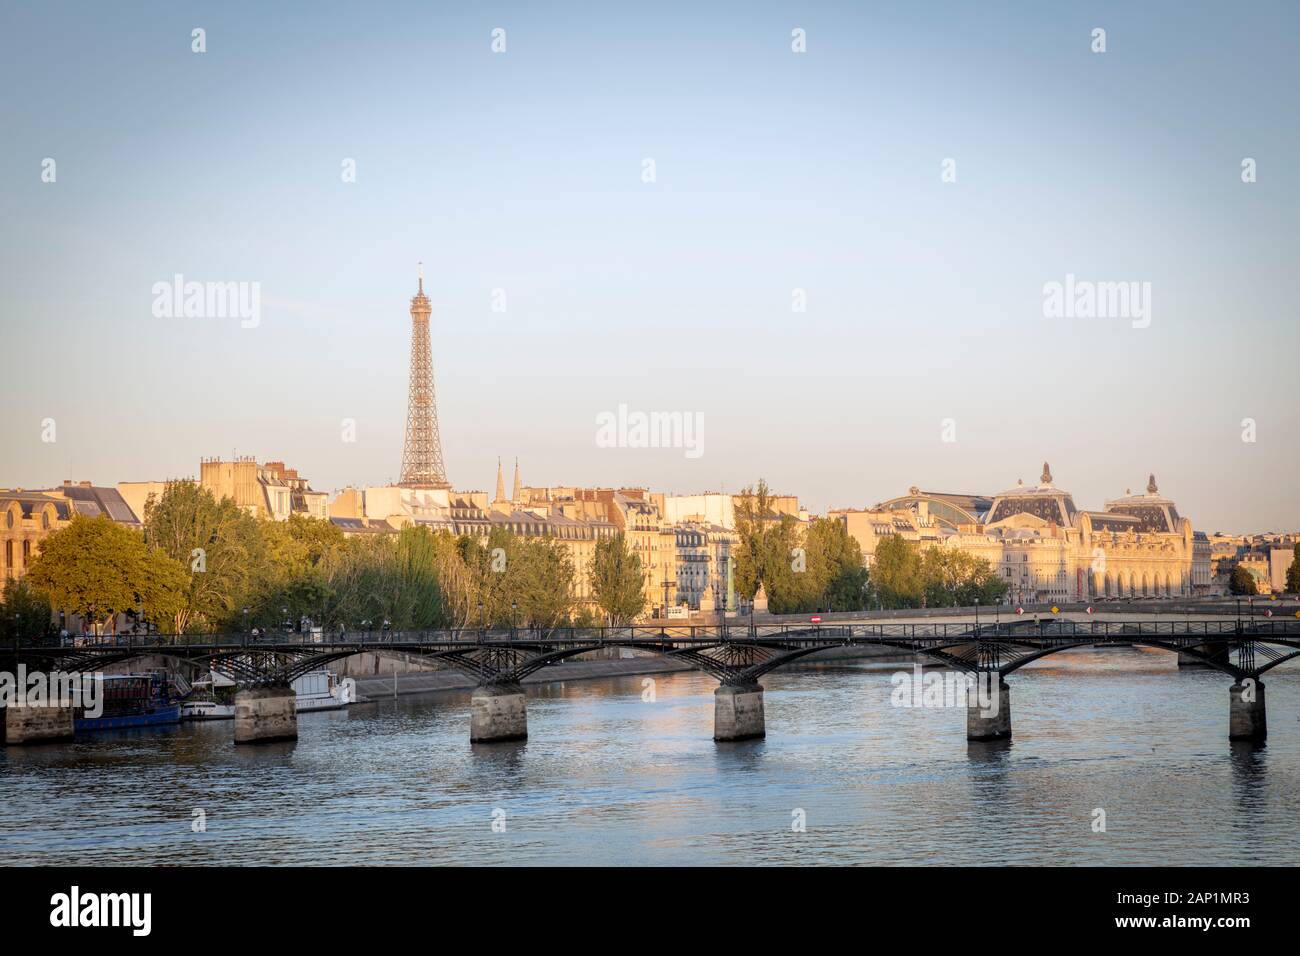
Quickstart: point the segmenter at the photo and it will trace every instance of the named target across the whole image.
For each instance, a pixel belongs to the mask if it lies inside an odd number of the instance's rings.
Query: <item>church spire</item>
[[[500,456],[498,459],[498,468],[496,481],[495,502],[501,502],[505,500],[503,471]]]
[[[512,501],[517,503],[521,501],[522,489],[521,477],[519,467],[518,458],[516,457],[515,462],[515,466],[513,482]]]

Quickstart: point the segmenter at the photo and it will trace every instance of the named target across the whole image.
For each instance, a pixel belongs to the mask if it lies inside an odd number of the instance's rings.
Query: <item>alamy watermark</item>
[[[1147,281],[1107,281],[1077,280],[1073,273],[1068,273],[1064,282],[1050,281],[1043,284],[1043,315],[1048,318],[1122,318],[1132,320],[1132,328],[1148,328],[1151,323],[1151,283]]]
[[[891,676],[891,704],[896,707],[916,708],[979,707],[981,717],[989,718],[998,715],[1000,707],[1000,677],[994,672],[963,673],[953,671],[925,673],[920,665],[916,663],[911,671],[898,671]]]
[[[185,281],[184,275],[177,273],[170,282],[160,281],[153,284],[151,291],[153,296],[152,313],[156,318],[238,318],[242,328],[256,328],[260,323],[260,282],[254,281],[205,282]]]
[[[103,673],[59,672],[28,671],[26,665],[19,663],[16,673],[0,671],[0,705],[7,707],[61,707],[70,706],[82,708],[86,718],[97,718],[103,714]]]
[[[687,459],[699,459],[703,453],[703,414],[699,412],[630,411],[626,404],[619,404],[617,412],[603,411],[596,415],[596,446],[602,448],[683,448]]]

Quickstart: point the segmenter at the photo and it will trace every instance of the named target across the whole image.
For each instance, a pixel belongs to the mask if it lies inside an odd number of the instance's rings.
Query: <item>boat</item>
[[[193,682],[191,693],[181,701],[181,717],[185,720],[212,720],[233,719],[235,714],[234,698],[237,688],[236,681],[216,671],[210,671],[206,676]],[[356,702],[355,683],[349,679],[341,679],[335,674],[323,668],[309,672],[294,680],[291,685],[296,693],[297,713],[340,709]]]
[[[100,690],[102,707],[98,716],[86,716],[82,707],[74,717],[74,733],[103,730],[173,724],[181,721],[181,705],[176,698],[173,685],[162,671],[142,674],[103,674]]]

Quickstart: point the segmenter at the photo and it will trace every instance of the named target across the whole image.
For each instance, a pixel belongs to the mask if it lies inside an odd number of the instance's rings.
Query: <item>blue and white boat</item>
[[[164,673],[155,672],[145,674],[103,675],[100,688],[101,706],[99,716],[87,716],[82,708],[74,719],[74,732],[80,732],[173,724],[179,724],[181,717],[180,701],[174,698],[170,682]]]

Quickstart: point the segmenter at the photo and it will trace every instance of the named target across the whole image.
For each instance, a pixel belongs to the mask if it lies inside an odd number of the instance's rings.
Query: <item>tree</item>
[[[40,554],[33,562],[27,576],[30,586],[45,594],[54,605],[93,622],[97,628],[111,626],[119,613],[142,610],[147,616],[156,611],[169,614],[176,606],[176,591],[185,573],[179,564],[165,554],[151,555],[141,534],[117,524],[105,515],[89,517],[77,514],[67,526],[52,533],[44,540]]]
[[[349,581],[356,589],[365,586],[356,580],[364,571],[365,553],[380,561],[386,554],[373,546],[347,539],[341,530],[328,520],[292,515],[285,521],[263,520],[257,523],[261,547],[254,557],[254,568],[246,594],[231,605],[231,621],[243,620],[241,605],[250,607],[250,626],[277,627],[288,621],[308,620],[323,627],[333,626],[343,619],[354,624],[361,619],[377,618],[372,609],[356,619],[346,617],[360,595],[339,589]]]
[[[735,510],[736,532],[739,539],[735,551],[735,586],[740,595],[747,600],[753,600],[760,586],[765,587],[770,609],[775,613],[798,609],[801,587],[793,565],[797,558],[794,550],[797,546],[797,521],[793,516],[775,512],[774,499],[765,481],[760,480],[756,489],[749,487],[744,489]]]
[[[864,610],[868,605],[868,574],[863,561],[860,545],[848,532],[843,522],[828,518],[817,518],[810,523],[803,540],[805,571],[794,575],[799,594],[797,611],[819,610],[846,611]]]
[[[983,604],[999,603],[1005,595],[1007,587],[987,560],[965,551],[933,546],[925,551],[921,559],[921,577],[927,606],[972,606],[976,600]]]
[[[640,558],[628,547],[625,535],[621,530],[612,536],[598,540],[589,574],[591,586],[596,603],[606,616],[607,621],[614,626],[627,625],[645,610],[646,600],[643,588],[643,573]]]
[[[180,565],[185,576],[182,588],[183,599],[176,605],[170,622],[175,633],[182,634],[196,625],[211,628],[230,622],[250,599],[260,576],[265,577],[265,548],[258,522],[227,498],[217,501],[209,491],[190,480],[168,482],[160,499],[151,495],[145,506],[144,524],[145,540],[150,547],[161,550]]]
[[[451,625],[464,626],[469,620],[468,578],[455,546],[455,538],[447,531],[434,532],[423,525],[404,528],[398,539],[398,559],[405,587],[411,592],[413,600],[411,626],[420,629]]]
[[[871,572],[876,594],[882,605],[889,608],[919,607],[925,594],[921,568],[921,558],[915,546],[896,534],[885,537],[877,546]]]
[[[0,638],[7,641],[16,638],[31,640],[49,635],[53,630],[51,606],[45,596],[33,590],[26,579],[8,578],[5,583],[0,599]]]
[[[546,632],[568,621],[573,609],[574,569],[564,545],[547,538],[534,538],[522,542],[517,559],[507,573],[511,599],[518,604],[518,623]],[[512,609],[512,624],[515,616]]]
[[[1256,595],[1258,591],[1255,579],[1246,568],[1240,565],[1236,565],[1232,569],[1229,580],[1229,592],[1234,595],[1246,596],[1251,595]]]
[[[1293,551],[1293,561],[1289,567],[1286,576],[1286,591],[1293,594],[1300,593],[1300,542],[1296,542]]]

